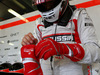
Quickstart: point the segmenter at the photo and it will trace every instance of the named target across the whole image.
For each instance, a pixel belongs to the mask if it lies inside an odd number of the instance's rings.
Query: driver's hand
[[[33,34],[31,32],[27,34],[22,38],[22,43],[21,41],[22,46],[32,44],[36,45],[35,44],[39,41],[35,38],[34,38]]]

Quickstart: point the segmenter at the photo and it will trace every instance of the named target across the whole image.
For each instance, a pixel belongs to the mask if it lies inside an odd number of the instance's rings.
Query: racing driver
[[[97,62],[100,58],[100,49],[99,47],[97,38],[95,33],[95,29],[92,21],[86,11],[86,9],[82,8],[77,9],[76,7],[69,4],[69,0],[32,0],[37,7],[38,11],[39,9],[40,14],[42,17],[37,19],[36,21],[36,25],[35,34],[37,35],[33,35],[31,32],[27,34],[23,37],[22,42],[21,41],[22,46],[33,44],[35,45],[34,50],[35,48],[35,53],[36,57],[40,59],[40,62],[43,73],[43,75],[79,75],[83,75],[82,65],[85,64],[92,64],[93,62]]]

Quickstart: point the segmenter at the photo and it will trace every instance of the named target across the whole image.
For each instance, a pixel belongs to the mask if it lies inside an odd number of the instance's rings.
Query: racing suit
[[[77,43],[80,44],[83,48],[85,52],[85,56],[84,57],[81,61],[75,62],[72,61],[68,58],[62,55],[63,56],[60,56],[54,55],[52,60],[51,62],[51,58],[49,58],[46,60],[41,59],[41,65],[44,75],[74,75],[72,74],[77,75],[83,75],[82,64],[90,64],[99,60],[100,58],[100,49],[98,45],[98,41],[95,34],[95,31],[92,20],[90,18],[87,13],[85,9],[81,8],[80,9],[76,9],[73,13],[73,14],[70,19],[66,26],[58,25],[58,23],[54,23],[48,27],[46,28],[44,27],[44,23],[43,23],[41,18],[39,18],[36,22],[37,26],[36,24],[36,28],[35,30],[36,36],[38,40],[39,41],[46,38],[51,38],[60,43],[71,43],[69,44],[73,43]]]

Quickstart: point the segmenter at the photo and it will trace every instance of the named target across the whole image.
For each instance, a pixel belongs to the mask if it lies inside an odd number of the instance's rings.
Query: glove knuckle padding
[[[41,41],[37,44],[36,49],[36,56],[40,55],[39,54],[45,46],[44,45],[46,41]]]
[[[47,53],[49,51],[49,55],[56,55],[59,52],[57,51],[58,48],[57,47],[58,44],[57,44],[57,42],[52,39],[48,38],[47,39],[41,41],[37,44],[37,46],[36,46],[36,56],[40,55],[39,58],[42,58],[45,55],[46,57]],[[52,49],[53,50],[53,53],[52,54],[50,53]],[[45,54],[46,54],[46,55]]]
[[[85,54],[84,49],[78,44],[67,44],[67,45],[71,50],[73,54],[72,56],[66,56],[69,58],[73,61],[76,62],[82,60]]]
[[[57,50],[58,46],[57,48],[58,44],[55,40],[49,38],[47,39],[50,44],[50,47],[51,45],[53,49],[57,51],[55,52],[59,52]]]
[[[41,41],[37,44],[35,54],[36,52],[36,56],[40,58],[44,58],[45,60],[50,57],[54,55],[62,55],[70,53],[69,52],[68,48],[67,48],[66,44],[62,43],[59,43],[54,40],[50,38],[48,38],[46,39]]]

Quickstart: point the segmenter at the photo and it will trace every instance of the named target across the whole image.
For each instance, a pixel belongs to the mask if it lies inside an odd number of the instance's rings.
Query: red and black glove
[[[81,60],[84,56],[84,50],[80,45],[76,44],[69,44],[59,43],[54,40],[50,38],[46,38],[48,39],[45,39],[39,42],[36,47],[35,49],[35,53],[36,55],[39,59],[44,58],[45,60],[54,55],[64,55],[69,58],[73,61],[75,62]],[[69,56],[69,52],[71,52],[71,56]]]
[[[35,45],[26,45],[22,47],[21,50],[21,56],[23,61],[24,67],[25,68],[24,75],[43,75],[42,70],[40,66],[39,59],[37,59],[34,53],[35,49],[34,51],[35,47]]]

